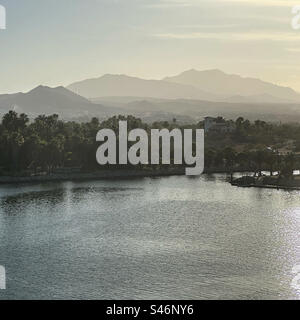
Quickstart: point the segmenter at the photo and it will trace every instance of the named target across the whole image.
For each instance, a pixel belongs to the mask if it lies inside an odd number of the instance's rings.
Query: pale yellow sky
[[[0,93],[26,91],[40,84],[53,86],[70,84],[75,81],[110,73],[123,74],[156,79],[176,74],[188,69],[220,69],[226,72],[255,77],[278,84],[292,87],[300,92],[300,30],[294,30],[291,25],[292,17],[292,7],[300,4],[300,0],[293,1],[285,0],[88,0],[0,0],[7,10],[7,30],[0,30],[0,64],[1,70]]]

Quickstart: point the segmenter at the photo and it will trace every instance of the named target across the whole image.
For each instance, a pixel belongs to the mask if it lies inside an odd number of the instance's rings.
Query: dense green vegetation
[[[4,115],[0,127],[0,175],[32,174],[42,172],[51,174],[56,168],[77,167],[84,171],[89,171],[103,169],[96,163],[95,154],[99,145],[96,141],[96,134],[102,128],[110,128],[117,131],[119,120],[128,120],[128,130],[136,128],[142,128],[149,131],[153,128],[166,128],[170,129],[177,128],[188,128],[177,123],[176,118],[171,122],[156,122],[151,125],[141,122],[143,121],[132,116],[126,117],[122,116],[114,117],[100,123],[97,117],[86,123],[66,122],[59,119],[58,115],[46,116],[42,114],[31,122],[27,115],[11,111]],[[298,168],[298,158],[297,153],[300,149],[300,125],[290,124],[272,124],[257,120],[254,123],[239,117],[235,122],[235,130],[230,133],[215,132],[206,134],[205,153],[205,166],[207,170],[223,170],[232,171],[240,169],[255,171],[260,175],[262,170],[276,171],[280,170],[283,175],[291,175],[292,170]],[[188,127],[194,129],[203,127],[203,122],[193,125]]]
[[[206,135],[205,154],[206,167],[217,167],[224,164],[227,168],[232,169],[240,168],[255,172],[260,176],[262,170],[270,171],[271,175],[276,171],[280,171],[281,175],[291,177],[294,170],[297,170],[300,166],[298,155],[300,148],[300,124],[276,124],[258,120],[252,123],[248,120],[241,117],[235,121],[235,130],[231,133],[214,133]]]

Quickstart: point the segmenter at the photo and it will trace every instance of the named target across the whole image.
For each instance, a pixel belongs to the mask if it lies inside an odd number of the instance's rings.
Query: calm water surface
[[[40,185],[0,186],[0,265],[6,266],[7,278],[7,290],[0,292],[0,299],[296,299],[300,299],[300,292],[290,285],[295,276],[292,272],[293,267],[300,264],[300,192],[276,190],[236,188],[225,182],[225,175],[211,175],[198,178],[181,177],[149,178],[131,180],[51,183]]]

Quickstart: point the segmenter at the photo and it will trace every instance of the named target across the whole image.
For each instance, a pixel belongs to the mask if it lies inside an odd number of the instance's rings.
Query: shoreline
[[[245,177],[238,178],[232,181],[231,182],[232,187],[233,186],[245,188],[254,188],[275,189],[280,190],[278,189],[287,190],[300,190],[300,181],[299,179],[295,180],[283,179],[279,182],[273,177],[267,176],[258,178],[247,176],[243,176]]]
[[[175,168],[177,169],[165,170],[116,170],[105,170],[93,172],[81,173],[66,173],[64,174],[60,173],[45,175],[17,177],[11,176],[0,176],[0,185],[10,184],[43,183],[53,182],[76,181],[101,180],[118,179],[128,179],[152,177],[185,176],[185,168]],[[251,183],[241,184],[236,181],[237,179],[230,182],[231,185],[236,187],[249,188],[293,190],[300,190],[300,185],[296,186],[288,185],[261,184]],[[223,169],[215,169],[213,170],[207,170],[202,174],[216,174],[221,173],[226,174],[230,174],[230,171]],[[248,170],[239,170],[232,173],[250,172]]]
[[[95,180],[118,179],[134,178],[155,177],[180,176],[185,175],[185,168],[174,168],[176,169],[162,170],[105,170],[92,172],[80,173],[82,172],[72,173],[57,173],[48,175],[26,176],[0,176],[0,185],[5,184],[33,183],[53,182],[68,181],[76,181]],[[231,172],[225,169],[216,169],[211,170],[206,170],[203,174],[215,174],[219,173],[230,174]],[[249,172],[249,170],[239,170],[234,173],[241,172]]]
[[[274,185],[257,185],[253,184],[245,185],[240,185],[232,183],[231,184],[232,186],[246,188],[252,188],[269,189],[286,190],[300,190],[300,187],[296,186],[292,186]]]
[[[69,181],[79,181],[92,180],[132,178],[154,177],[165,176],[171,176],[182,175],[186,174],[184,169],[181,170],[177,169],[175,170],[159,170],[155,171],[143,170],[136,171],[120,170],[106,170],[93,172],[83,173],[69,173],[63,174],[59,173],[47,175],[30,176],[18,177],[8,176],[4,176],[0,177],[0,184],[7,184],[30,183],[54,182]]]

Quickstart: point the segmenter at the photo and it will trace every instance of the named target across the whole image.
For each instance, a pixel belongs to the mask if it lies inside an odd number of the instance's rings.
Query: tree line
[[[96,140],[96,134],[100,129],[109,128],[117,132],[119,120],[127,120],[129,130],[140,128],[150,132],[152,128],[160,129],[165,128],[171,130],[175,128],[183,129],[192,128],[190,129],[203,128],[203,122],[188,125],[181,125],[175,119],[169,122],[165,121],[148,124],[133,116],[115,116],[101,122],[97,118],[93,118],[88,122],[80,123],[73,121],[62,121],[57,114],[51,115],[41,115],[32,120],[25,114],[19,114],[11,110],[3,116],[0,126],[0,175],[31,174],[38,174],[42,172],[50,174],[57,168],[66,168],[77,167],[84,171],[98,170],[102,168],[96,162],[95,154],[99,144]],[[241,168],[261,174],[262,170],[268,170],[272,173],[279,170],[285,175],[290,175],[293,169],[297,169],[298,161],[295,153],[300,147],[296,141],[300,141],[300,126],[291,124],[271,124],[258,120],[252,123],[240,117],[235,121],[236,127],[235,131],[230,133],[214,133],[206,135],[205,160],[205,166],[207,170],[216,168],[231,171]],[[295,141],[294,150],[286,155],[282,155],[275,149],[267,146],[282,143],[289,140]],[[244,151],[236,150],[238,145],[244,145]]]

